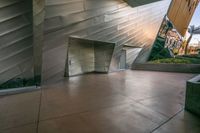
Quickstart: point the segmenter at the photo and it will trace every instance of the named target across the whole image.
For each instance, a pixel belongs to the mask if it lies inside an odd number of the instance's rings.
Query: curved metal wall
[[[123,46],[126,45],[144,48],[136,60],[138,62],[145,62],[147,58],[154,40],[163,18],[167,11],[171,0],[164,0],[156,2],[158,0],[152,0],[150,4],[145,3],[146,0],[142,4],[140,0],[139,6],[133,7],[129,5],[123,0],[46,0],[46,5],[43,0],[4,0],[0,2],[0,79],[0,84],[16,78],[35,78],[39,83],[41,75],[41,68],[43,64],[42,72],[43,80],[63,78],[67,51],[68,37],[72,35],[82,38],[100,41],[112,42],[116,44],[116,48],[114,50],[114,58],[119,59]],[[45,10],[45,22],[44,19],[44,8]],[[43,44],[43,33],[44,35],[44,47]],[[44,33],[43,30],[43,20],[44,22]],[[114,69],[116,64],[112,64]]]
[[[72,35],[93,40],[115,42],[117,46],[114,52],[114,55],[118,56],[119,51],[122,49],[123,45],[129,45],[144,48],[135,62],[145,62],[150,54],[151,47],[159,29],[161,23],[165,14],[166,14],[170,4],[171,0],[164,0],[153,3],[140,6],[136,7],[132,7],[122,0],[55,0],[46,0],[45,31],[45,40],[43,50],[43,80],[53,79],[59,79],[63,77],[66,57],[67,51],[68,37]]]
[[[0,89],[10,88],[15,87],[21,87],[26,86],[35,85],[40,83],[42,59],[43,34],[44,10],[44,0],[1,0],[0,3]]]
[[[32,30],[32,4],[31,0],[1,0],[0,3],[0,85],[8,81],[21,78],[22,79],[33,78],[33,54],[32,35],[33,37]]]

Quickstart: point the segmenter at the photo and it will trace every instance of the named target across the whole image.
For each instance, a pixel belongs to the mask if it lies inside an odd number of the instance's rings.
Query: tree
[[[198,34],[200,34],[200,26],[198,27],[196,27],[193,25],[189,27],[191,28],[188,29],[188,31],[190,34],[190,35],[186,42],[185,50],[185,54],[188,54],[188,47],[191,40],[193,36],[193,35]]]

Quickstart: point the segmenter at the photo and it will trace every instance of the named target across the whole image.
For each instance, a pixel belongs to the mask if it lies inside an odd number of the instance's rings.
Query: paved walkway
[[[90,74],[82,76],[73,77],[48,86],[43,86],[41,91],[39,91],[3,97],[0,98],[0,133],[151,133],[200,133],[200,119],[185,111],[184,110],[185,81],[194,76],[193,74],[168,73],[160,72],[138,71],[128,71],[106,74]]]

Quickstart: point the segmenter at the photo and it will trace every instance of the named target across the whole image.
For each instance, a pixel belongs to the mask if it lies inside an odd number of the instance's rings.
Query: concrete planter
[[[196,77],[192,79],[187,81],[186,97],[185,105],[185,109],[191,112],[200,116],[200,75],[196,76]]]
[[[189,73],[200,73],[200,64],[166,64],[164,63],[160,64],[146,63],[142,63],[140,64],[133,64],[132,67],[133,70],[142,70],[155,71],[170,72],[174,72]]]

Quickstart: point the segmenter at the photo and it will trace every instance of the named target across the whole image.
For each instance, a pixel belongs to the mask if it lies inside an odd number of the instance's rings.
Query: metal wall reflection
[[[40,84],[41,73],[44,81],[51,79],[55,79],[62,78],[65,71],[65,66],[68,48],[68,37],[74,35],[80,38],[102,42],[110,42],[115,44],[109,70],[115,71],[123,66],[119,64],[124,55],[123,49],[124,45],[136,47],[141,47],[142,49],[135,62],[145,62],[149,56],[150,50],[163,18],[167,11],[171,0],[165,0],[154,2],[158,0],[146,1],[148,0],[143,0],[143,2],[136,0],[140,4],[136,6],[130,5],[124,1],[120,0],[57,0],[5,0],[0,2],[0,84],[16,78],[32,78]],[[96,57],[108,48],[101,47],[96,45]],[[101,66],[97,61],[94,69],[101,71],[106,69]],[[105,56],[104,60],[106,63],[107,58]],[[44,19],[44,9],[45,11],[45,22]],[[44,36],[44,46],[43,43],[43,34]],[[43,21],[44,23],[44,32],[43,29]],[[103,60],[100,58],[96,60]]]
[[[36,85],[36,80],[39,84],[41,80],[37,77],[41,76],[42,44],[43,28],[44,16],[44,12],[42,16],[41,14],[44,10],[44,0],[1,0],[0,3],[0,89],[20,87],[34,85]]]
[[[68,51],[66,65],[66,71],[65,75],[68,76],[72,76],[76,75],[81,74],[92,72],[109,72],[110,68],[111,58],[112,60],[115,43],[103,42],[92,40],[85,39],[74,37],[70,37],[69,40]]]
[[[63,76],[65,69],[65,62],[67,55],[68,41],[68,37],[72,35],[91,40],[95,40],[105,42],[112,42],[116,44],[113,55],[111,66],[112,70],[116,70],[118,68],[122,49],[124,45],[128,45],[136,47],[140,47],[143,49],[136,60],[137,63],[146,61],[150,53],[151,47],[159,29],[161,23],[165,14],[166,14],[170,4],[171,0],[164,0],[156,2],[150,1],[154,3],[144,3],[139,6],[133,7],[129,5],[124,1],[118,0],[81,0],[77,1],[61,0],[46,0],[46,4],[45,33],[45,39],[43,51],[43,78],[45,81],[50,79],[55,80]]]
[[[33,71],[33,47],[32,42],[33,38],[32,23],[32,1],[30,0],[2,0],[4,1],[0,1],[0,85],[1,85],[6,82],[8,82],[13,80],[15,81],[21,79],[27,79],[35,77],[34,76],[32,69]]]

